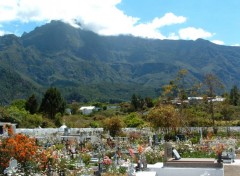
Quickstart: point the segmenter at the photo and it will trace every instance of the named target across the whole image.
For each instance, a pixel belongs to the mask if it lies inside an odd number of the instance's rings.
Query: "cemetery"
[[[184,130],[173,140],[168,138],[164,131],[153,131],[147,128],[145,129],[127,128],[122,130],[125,136],[110,136],[109,132],[105,131],[101,128],[68,128],[65,124],[58,128],[16,129],[14,125],[8,124],[2,124],[0,148],[1,152],[1,158],[5,157],[4,161],[0,162],[2,175],[19,175],[74,176],[92,176],[96,175],[100,176],[112,176],[116,175],[129,176],[141,176],[145,175],[152,176],[173,176],[177,175],[192,176],[228,176],[225,172],[225,168],[231,167],[239,169],[240,165],[239,155],[240,151],[240,142],[238,138],[234,137],[236,135],[228,136],[214,136],[210,128],[190,128],[191,134],[187,136]],[[239,134],[239,129],[237,127],[230,129],[234,132]],[[199,140],[195,140],[193,135],[197,136]],[[229,169],[231,172],[235,169]]]

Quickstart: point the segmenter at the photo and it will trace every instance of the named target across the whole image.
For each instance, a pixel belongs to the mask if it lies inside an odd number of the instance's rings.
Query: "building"
[[[98,110],[99,109],[94,106],[84,106],[79,109],[82,113],[82,114],[87,115],[92,114],[90,113],[94,113],[93,112]]]

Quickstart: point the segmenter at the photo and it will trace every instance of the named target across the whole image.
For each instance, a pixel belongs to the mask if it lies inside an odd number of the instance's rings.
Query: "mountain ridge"
[[[0,37],[0,62],[3,68],[11,68],[22,80],[26,80],[30,87],[40,95],[50,86],[55,86],[60,88],[66,98],[70,101],[74,100],[81,101],[106,101],[110,100],[122,101],[130,99],[133,93],[140,94],[144,96],[156,97],[160,94],[159,90],[161,86],[167,83],[176,76],[177,72],[181,69],[187,69],[190,77],[201,82],[205,73],[212,73],[219,77],[226,87],[228,88],[235,84],[239,86],[238,76],[240,72],[240,47],[236,47],[217,45],[202,39],[197,39],[196,41],[178,40],[167,40],[147,39],[130,36],[101,36],[92,32],[73,27],[60,21],[54,21],[37,28],[19,37],[12,35],[8,35]],[[33,92],[25,90],[15,98],[26,98],[26,95]],[[11,97],[5,97],[4,100],[9,99],[11,102]]]

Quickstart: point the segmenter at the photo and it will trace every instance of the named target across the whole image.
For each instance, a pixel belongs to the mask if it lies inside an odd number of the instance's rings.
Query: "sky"
[[[30,32],[36,27],[48,23],[52,20],[61,20],[74,26],[93,31],[101,35],[130,35],[147,38],[160,39],[187,40],[195,40],[199,38],[205,39],[220,45],[236,46],[240,46],[240,0],[0,0],[0,36],[7,34],[13,34],[20,36],[25,32]]]

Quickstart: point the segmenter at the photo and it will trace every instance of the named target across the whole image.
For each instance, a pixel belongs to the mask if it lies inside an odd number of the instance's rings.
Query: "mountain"
[[[0,65],[1,75],[0,88],[1,92],[0,103],[7,103],[17,98],[26,98],[34,92],[40,96],[48,87],[53,86],[60,88],[67,100],[86,101],[112,101],[112,102],[129,100],[133,93],[139,94],[143,97],[147,96],[154,97],[159,96],[160,87],[176,77],[177,72],[181,69],[187,69],[189,72],[189,78],[201,81],[205,73],[213,73],[223,82],[226,88],[230,88],[235,84],[240,86],[238,77],[240,73],[240,47],[216,45],[206,40],[200,39],[195,41],[175,40],[167,40],[147,39],[130,36],[101,36],[89,31],[74,27],[59,21],[54,21],[37,28],[19,37],[12,35],[7,35],[0,37]]]

